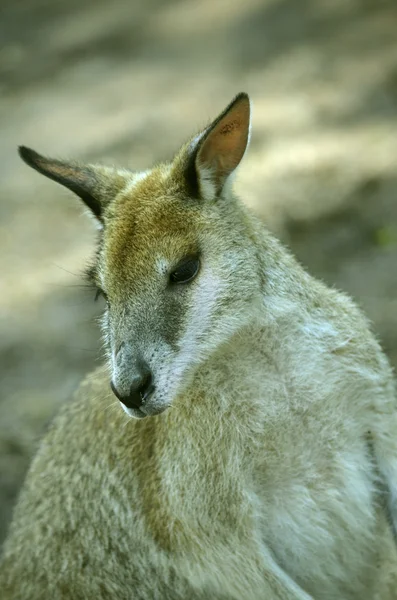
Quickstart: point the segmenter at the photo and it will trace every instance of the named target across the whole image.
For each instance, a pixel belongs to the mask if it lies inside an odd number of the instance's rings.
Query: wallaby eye
[[[200,260],[196,257],[189,257],[180,262],[174,270],[170,275],[170,282],[174,284],[183,284],[188,282],[192,280],[197,274],[200,266]]]

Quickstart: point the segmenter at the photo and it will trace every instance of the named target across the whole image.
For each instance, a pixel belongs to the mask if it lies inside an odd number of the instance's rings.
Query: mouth
[[[137,419],[142,419],[148,416],[148,414],[144,413],[141,409],[137,408],[129,408],[123,404],[120,400],[120,404],[125,413],[130,417]]]
[[[125,406],[121,401],[120,403],[121,407],[128,416],[132,418],[138,419],[142,419],[146,417],[149,417],[158,415],[165,411],[169,406],[169,405],[162,406],[158,407],[151,407],[143,405],[142,408],[129,408]]]

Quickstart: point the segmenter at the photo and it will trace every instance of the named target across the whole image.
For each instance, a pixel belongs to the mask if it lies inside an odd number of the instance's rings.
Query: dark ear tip
[[[231,109],[238,106],[239,105],[245,109],[246,111],[247,109],[248,115],[251,111],[251,103],[249,95],[245,92],[239,92],[233,99],[222,114],[223,115],[227,114]]]
[[[18,152],[20,157],[24,160],[26,160],[29,156],[32,151],[31,149],[25,146],[21,145],[19,146],[18,147]]]
[[[250,100],[249,95],[245,92],[239,92],[235,97],[232,104],[237,103],[244,101],[248,102],[248,104],[250,104]]]
[[[29,165],[29,166],[36,167],[37,163],[37,159],[41,158],[40,157],[38,153],[31,149],[25,146],[19,146],[18,149],[19,156],[21,157],[23,161]]]

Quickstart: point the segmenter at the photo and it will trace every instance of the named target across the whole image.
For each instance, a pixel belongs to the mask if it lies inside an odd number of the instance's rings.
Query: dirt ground
[[[116,162],[138,170],[173,154],[185,137],[218,113],[238,91],[249,91],[254,103],[252,144],[236,183],[239,194],[292,249],[311,272],[335,286],[350,292],[368,313],[393,364],[397,365],[397,7],[395,0],[190,0],[167,2],[159,0],[2,0],[0,8],[0,489],[0,542],[3,537],[15,498],[40,434],[59,404],[68,398],[86,372],[101,360],[100,341],[95,319],[100,309],[81,282],[80,273],[93,249],[95,230],[78,203],[68,192],[25,167],[16,154],[17,144],[25,144],[50,155]]]

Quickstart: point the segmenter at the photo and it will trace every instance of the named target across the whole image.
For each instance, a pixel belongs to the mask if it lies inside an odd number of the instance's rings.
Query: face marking
[[[179,376],[182,376],[184,369],[192,362],[200,360],[200,354],[198,350],[200,338],[210,334],[211,320],[211,316],[218,300],[222,286],[221,280],[212,273],[210,269],[206,269],[206,271],[198,285],[196,291],[194,301],[192,305],[190,319],[190,326],[188,325],[179,343],[180,353],[178,360],[178,366],[176,370]],[[200,328],[199,331],[195,325],[200,322]]]

